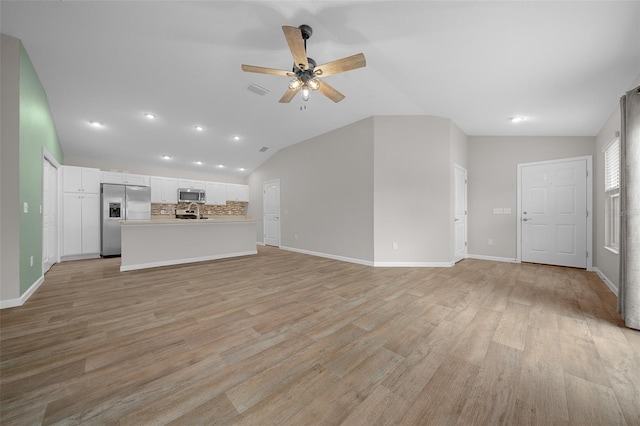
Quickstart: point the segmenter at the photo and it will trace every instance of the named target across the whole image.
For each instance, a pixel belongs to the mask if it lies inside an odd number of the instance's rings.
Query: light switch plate
[[[498,214],[503,214],[503,208],[494,208],[493,210],[493,214],[497,215]]]
[[[28,213],[28,204],[29,203],[25,202],[23,204],[23,211],[24,213]]]
[[[511,208],[504,208],[503,210],[504,214],[511,214]]]

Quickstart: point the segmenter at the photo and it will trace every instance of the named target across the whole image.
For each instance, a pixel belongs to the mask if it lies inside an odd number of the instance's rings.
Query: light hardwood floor
[[[640,424],[640,332],[625,329],[615,309],[615,297],[594,273],[552,266],[502,263],[468,259],[451,268],[373,268],[263,247],[257,256],[123,273],[119,272],[120,259],[88,260],[55,264],[38,290],[24,306],[1,311],[0,420],[3,425],[62,424],[118,424],[365,425],[384,424],[504,425],[551,424],[594,425]]]

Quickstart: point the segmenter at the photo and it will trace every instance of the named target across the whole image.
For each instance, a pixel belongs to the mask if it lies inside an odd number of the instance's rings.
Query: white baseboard
[[[40,276],[29,288],[27,291],[18,298],[6,300],[0,300],[0,309],[10,308],[13,307],[22,306],[33,294],[44,281],[44,276]]]
[[[301,249],[291,247],[283,246],[278,247],[283,250],[306,254],[319,257],[328,258],[333,260],[337,260],[346,262],[359,264],[367,266],[375,266],[373,262],[365,260],[352,258],[341,256],[323,253]]]
[[[100,258],[100,253],[93,253],[89,254],[84,254],[74,255],[62,256],[59,261],[69,261],[80,260],[93,259]]]
[[[510,258],[491,256],[479,255],[469,254],[468,253],[467,258],[493,261],[511,263],[521,263],[515,258]]]
[[[379,267],[450,267],[454,265],[454,262],[374,262],[366,260],[346,257],[296,248],[291,247],[281,246],[280,249],[320,257],[368,266]]]
[[[265,246],[265,243],[260,241],[256,241],[256,245],[259,246]]]
[[[248,251],[209,256],[193,258],[189,258],[166,261],[152,262],[140,264],[128,265],[119,267],[121,272],[157,267],[168,266],[214,260],[236,257],[258,254],[256,249]]]
[[[374,262],[374,267],[409,267],[432,268],[440,268],[438,267],[446,268],[454,266],[456,262],[450,261],[452,262]]]
[[[617,298],[618,296],[618,287],[600,270],[596,267],[593,267],[592,270],[597,273],[597,274],[612,292]]]

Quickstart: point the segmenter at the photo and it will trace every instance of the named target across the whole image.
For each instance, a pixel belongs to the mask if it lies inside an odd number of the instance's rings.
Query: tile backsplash
[[[200,212],[202,216],[218,216],[222,215],[227,216],[246,216],[248,204],[248,202],[232,201],[227,201],[225,205],[205,205],[200,207]],[[176,209],[184,209],[188,208],[188,203],[169,204],[155,203],[151,203],[151,212],[152,216],[160,216],[175,217],[175,213]]]

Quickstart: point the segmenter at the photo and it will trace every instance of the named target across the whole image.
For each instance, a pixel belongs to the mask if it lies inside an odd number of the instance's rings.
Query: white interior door
[[[263,198],[264,220],[264,244],[279,247],[280,245],[280,184],[279,179],[275,181],[268,181],[263,184]]]
[[[587,217],[588,213],[587,196],[587,160],[580,159],[566,162],[553,162],[531,165],[524,165],[521,169],[521,261],[582,268],[587,268]]]
[[[454,200],[454,262],[457,262],[467,257],[467,170],[457,165],[454,167],[454,185],[455,189]]]
[[[58,229],[57,225],[58,221],[57,213],[58,209],[58,188],[57,169],[47,159],[43,159],[43,203],[42,210],[43,232],[43,274],[48,271],[53,264],[56,263],[58,255]]]

